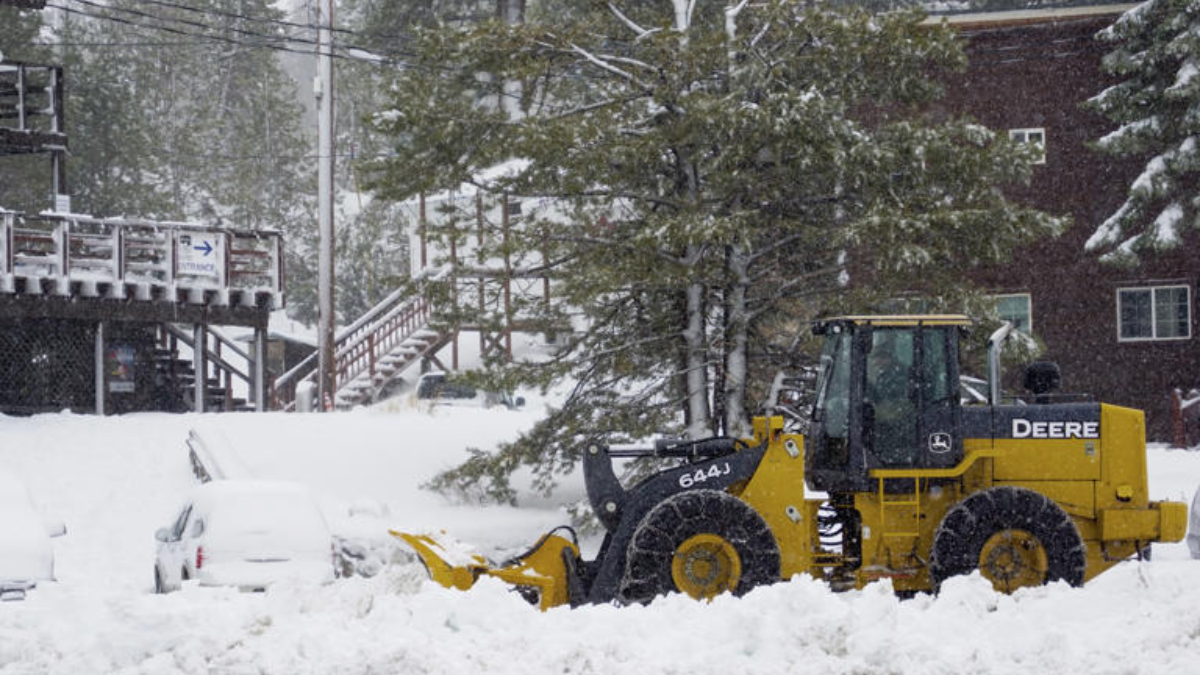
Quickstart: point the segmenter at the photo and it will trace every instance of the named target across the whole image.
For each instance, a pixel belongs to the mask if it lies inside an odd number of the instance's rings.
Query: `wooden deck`
[[[282,238],[277,231],[241,231],[183,223],[157,222],[45,213],[30,215],[0,210],[0,319],[33,316],[97,320],[119,320],[254,326],[265,327],[269,312],[284,306],[284,279]]]

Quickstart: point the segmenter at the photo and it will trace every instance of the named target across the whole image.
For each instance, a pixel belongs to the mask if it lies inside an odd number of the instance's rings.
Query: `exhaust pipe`
[[[989,338],[987,345],[988,349],[988,367],[989,405],[998,405],[1000,400],[1000,352],[1004,342],[1014,329],[1013,323],[1005,321]]]

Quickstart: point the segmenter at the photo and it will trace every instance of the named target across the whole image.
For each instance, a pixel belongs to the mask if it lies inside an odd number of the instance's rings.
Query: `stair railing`
[[[252,361],[249,354],[228,337],[210,327],[207,334],[213,338],[219,346],[217,350],[210,349],[205,344],[204,349],[207,363],[212,365],[216,372],[218,381],[223,381],[226,409],[230,409],[232,402],[232,378],[237,377],[253,389],[253,380],[249,365]],[[167,334],[195,350],[194,338],[190,332],[169,324],[163,324]],[[226,348],[245,361],[247,367],[244,371],[223,357]],[[207,393],[208,386],[206,373],[195,373],[197,392]]]
[[[433,307],[424,296],[405,297],[405,289],[399,289],[389,295],[361,317],[335,335],[334,392],[338,391],[364,373],[374,378],[380,360],[427,325]],[[275,380],[271,397],[275,409],[293,410],[295,406],[296,388],[302,382],[316,383],[319,354],[314,353]]]

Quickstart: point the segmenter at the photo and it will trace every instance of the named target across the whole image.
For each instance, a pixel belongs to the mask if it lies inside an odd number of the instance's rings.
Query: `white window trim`
[[[1117,341],[1123,343],[1187,341],[1191,339],[1193,315],[1191,287],[1186,284],[1169,284],[1167,285],[1141,286],[1131,286],[1117,287],[1115,295],[1116,323]],[[1161,289],[1176,289],[1184,288],[1186,296],[1187,318],[1185,323],[1187,330],[1186,335],[1174,337],[1159,337],[1155,335],[1150,337],[1123,337],[1121,331],[1121,291],[1151,291],[1151,328],[1155,333],[1157,329],[1157,304],[1155,300],[1155,291]]]
[[[1003,298],[1014,297],[1022,297],[1027,298],[1027,302],[1029,310],[1028,315],[1029,328],[1027,334],[1032,335],[1035,329],[1035,325],[1033,315],[1032,297],[1031,293],[1025,292],[1021,293],[1007,293],[993,294],[989,297],[993,300],[997,301]]]
[[[1034,133],[1040,134],[1042,140],[1040,144],[1041,155],[1034,163],[1039,165],[1046,164],[1048,139],[1044,126],[1037,128],[1017,128],[1008,130],[1009,138],[1015,141],[1018,134],[1022,135],[1027,139],[1029,134]],[[1021,142],[1028,142],[1028,140],[1020,141]]]

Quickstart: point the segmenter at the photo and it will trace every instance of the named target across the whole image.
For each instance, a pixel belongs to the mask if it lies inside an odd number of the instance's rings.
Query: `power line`
[[[300,23],[282,19],[275,19],[263,17],[258,17],[226,11],[214,8],[199,8],[166,0],[135,0],[144,3],[173,8],[200,14],[210,14],[259,22],[312,30],[316,30],[318,26],[311,23]],[[331,32],[362,37],[377,37],[387,39],[413,40],[412,35],[385,35],[381,34],[373,36],[351,29],[332,27]]]
[[[305,54],[315,53],[319,56],[323,53],[316,49],[319,45],[315,40],[287,35],[271,35],[234,27],[219,27],[204,23],[182,19],[160,17],[138,10],[113,8],[88,0],[69,0],[105,12],[111,9],[154,21],[159,23],[143,23],[109,14],[76,10],[52,3],[46,3],[48,7],[96,19],[106,20],[145,29],[162,31],[174,34],[245,46]],[[362,62],[399,67],[415,67],[415,65],[396,57],[414,57],[414,53],[395,50],[389,50],[381,55],[374,50],[351,44],[333,44],[333,49],[351,52],[358,51],[363,54],[341,54],[331,51],[332,57],[355,62]],[[264,42],[249,42],[221,35],[222,30],[268,41]],[[275,44],[279,42],[288,42],[313,45],[313,52]],[[200,33],[190,32],[164,24],[174,22],[205,31]]]
[[[253,37],[274,41],[291,41],[312,44],[316,45],[316,41],[299,38],[290,38],[284,35],[271,35],[230,26],[218,28],[206,23],[180,18],[159,16],[138,10],[104,5],[90,0],[68,0],[106,12],[115,12],[130,15],[164,23],[168,22],[180,24],[205,31],[227,31]],[[145,27],[158,27],[156,23]]]
[[[134,9],[107,6],[90,0],[69,0],[74,2],[107,11],[114,11],[160,22],[172,22],[206,31],[227,31],[251,37],[276,41],[281,40],[320,47],[319,43],[314,39],[289,35],[272,35],[233,26],[216,26],[206,23],[173,17],[165,17]],[[213,10],[218,15],[242,20],[275,22],[270,20],[260,19],[247,15]],[[184,9],[203,14],[203,10],[161,0],[142,0],[155,4]],[[351,50],[357,49],[366,53],[373,53],[371,49],[347,43],[339,48]],[[407,53],[399,50],[388,50],[388,56],[415,56],[411,52]],[[291,25],[303,28],[313,27],[289,22],[282,25]],[[153,23],[150,27],[158,26]]]
[[[250,43],[240,40],[210,33],[205,34],[189,32],[168,26],[143,24],[120,17],[93,13],[68,7],[51,2],[47,2],[46,6],[60,11],[93,19],[108,21],[142,29],[156,30],[186,37],[197,38],[211,42],[216,42],[306,55],[321,54],[312,50],[301,50],[278,44],[266,43]],[[354,57],[335,53],[329,53],[332,58],[354,62],[379,63],[379,61]],[[409,65],[398,61],[392,61],[388,64],[403,65]]]

